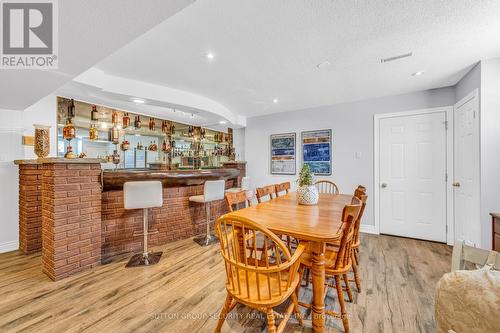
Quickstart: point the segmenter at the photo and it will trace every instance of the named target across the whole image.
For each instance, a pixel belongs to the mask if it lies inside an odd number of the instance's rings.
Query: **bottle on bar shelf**
[[[156,124],[154,118],[150,118],[149,123],[149,130],[154,131],[156,126]]]
[[[66,140],[72,140],[74,137],[75,139],[76,132],[75,128],[71,120],[71,118],[69,118],[66,120],[66,124],[63,129],[63,138]]]
[[[128,128],[126,127],[130,126],[130,118],[128,113],[125,113],[122,119],[122,124],[123,128]]]
[[[115,125],[117,124],[118,116],[117,112],[115,111],[113,111],[112,114],[112,124]]]
[[[95,128],[95,124],[91,124],[91,126],[89,130],[89,136],[90,140],[98,140],[98,131],[96,127]]]
[[[91,116],[91,121],[98,121],[98,113],[96,105],[92,105]]]
[[[118,144],[119,142],[119,131],[117,127],[118,126],[113,126],[109,131],[109,141],[110,141],[114,144]]]
[[[135,119],[134,123],[134,127],[137,129],[140,129],[142,124],[141,123],[140,116],[136,116]]]
[[[75,110],[74,99],[71,99],[68,105],[67,114],[67,118],[71,119],[74,118],[75,114]]]

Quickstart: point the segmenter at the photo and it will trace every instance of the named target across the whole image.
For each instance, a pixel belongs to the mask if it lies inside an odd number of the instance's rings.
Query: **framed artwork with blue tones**
[[[332,175],[332,133],[331,128],[327,130],[323,130],[305,131],[301,133],[302,143],[303,163],[309,165],[312,172],[316,175]]]
[[[272,134],[270,137],[271,159],[271,174],[275,174],[292,175],[296,174],[296,133],[286,133],[284,134]]]

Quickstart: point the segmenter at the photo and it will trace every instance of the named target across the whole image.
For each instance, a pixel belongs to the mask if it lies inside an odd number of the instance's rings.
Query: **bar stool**
[[[160,207],[163,205],[163,198],[162,183],[159,181],[136,181],[132,182],[125,182],[123,187],[124,195],[124,209],[143,209],[143,232],[142,234],[144,238],[143,245],[143,253],[133,255],[125,267],[131,267],[152,265],[158,263],[161,257],[163,252],[148,252],[149,220],[149,208]]]
[[[225,187],[225,180],[219,180],[215,181],[206,181],[204,184],[204,195],[190,196],[188,201],[205,204],[207,225],[206,230],[206,235],[200,235],[193,240],[201,246],[206,246],[218,241],[217,238],[212,234],[210,232],[210,212],[211,202],[224,199]]]
[[[235,193],[242,191],[248,191],[250,188],[250,177],[242,177],[241,182],[241,187],[237,187],[231,188],[226,190],[226,192]]]

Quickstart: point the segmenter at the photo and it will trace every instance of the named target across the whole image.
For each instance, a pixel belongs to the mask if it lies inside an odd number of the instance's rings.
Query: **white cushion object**
[[[231,188],[229,189],[228,189],[224,192],[235,193],[242,191],[242,188]]]
[[[206,181],[204,185],[204,198],[205,202],[220,200],[224,199],[225,187],[225,180],[218,180],[216,181]]]
[[[161,207],[163,204],[163,198],[162,183],[159,181],[136,181],[132,182],[128,182],[124,183],[123,187],[124,195],[124,209],[137,209],[144,208]]]
[[[200,203],[205,203],[204,196],[202,195],[199,195],[195,196],[191,196],[189,197],[189,201]]]
[[[250,188],[250,177],[246,176],[248,177],[242,177],[241,184],[242,191],[243,190],[249,190]]]

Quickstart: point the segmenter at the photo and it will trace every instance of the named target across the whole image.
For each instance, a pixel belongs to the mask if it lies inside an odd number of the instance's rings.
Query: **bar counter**
[[[161,181],[164,187],[173,187],[184,186],[203,185],[206,180],[217,180],[222,179],[226,180],[233,179],[237,179],[240,173],[239,169],[233,168],[215,168],[211,169],[191,170],[161,170],[139,169],[129,169],[105,170],[103,173],[103,191],[111,190],[122,189],[124,183],[130,181],[156,180]]]
[[[142,210],[124,210],[122,184],[127,181],[160,180],[163,185],[163,206],[151,209],[149,225],[154,234],[150,236],[149,241],[152,246],[161,245],[174,241],[191,237],[203,233],[205,229],[205,213],[203,204],[189,202],[190,196],[203,194],[203,185],[206,180],[226,179],[226,188],[236,187],[245,171],[241,163],[218,169],[186,170],[171,171],[165,170],[101,170],[102,159],[79,159],[47,158],[36,160],[16,160],[15,164],[19,165],[19,228],[20,250],[27,254],[42,252],[42,269],[53,281],[61,279],[110,261],[118,255],[140,252],[142,248]],[[211,205],[211,216],[215,219],[228,211],[225,201],[221,200]]]

